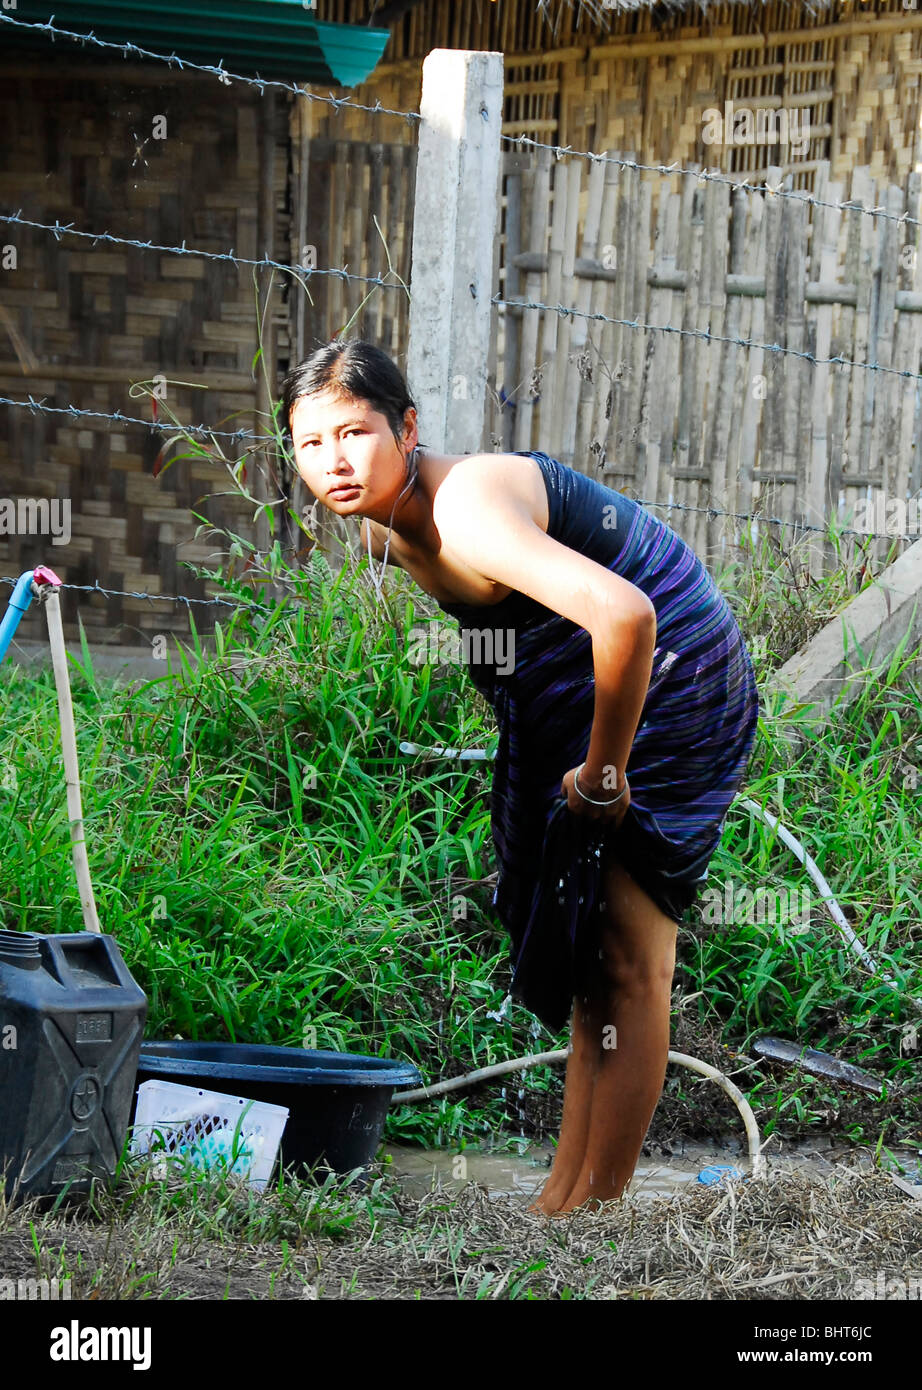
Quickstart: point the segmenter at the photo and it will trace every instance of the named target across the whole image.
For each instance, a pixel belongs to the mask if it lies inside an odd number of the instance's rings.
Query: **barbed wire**
[[[511,308],[525,308],[558,313],[562,317],[578,317],[644,331],[674,333],[707,341],[713,341],[801,358],[815,365],[839,365],[898,376],[905,379],[922,380],[922,374],[874,363],[858,362],[843,357],[819,358],[813,354],[777,344],[760,343],[750,339],[714,334],[705,329],[688,329],[669,324],[649,324],[636,317],[632,320],[614,317],[598,312],[583,311],[574,306],[550,305],[534,300],[507,300],[497,293],[491,299],[491,304]],[[51,232],[81,236],[93,240],[110,240],[145,250],[150,249],[178,254],[200,254],[213,259],[234,261],[252,265],[270,264],[299,276],[302,270],[266,259],[260,262],[234,257],[233,253],[213,253],[173,247],[163,247],[113,236],[107,233],[87,233],[56,225],[30,222],[13,215],[0,215],[0,221],[17,222]],[[306,270],[305,274],[328,274],[361,280],[389,288],[403,288],[376,278],[353,276],[342,270]]]
[[[637,318],[630,320],[578,309],[574,306],[549,305],[533,300],[506,300],[498,294],[490,299],[493,305],[555,312],[564,317],[574,316],[645,331],[670,333],[797,357],[817,365],[839,365],[881,372],[913,380],[922,380],[922,374],[874,363],[856,362],[843,357],[818,358],[813,354],[777,344],[758,343],[750,339],[713,334],[709,330],[681,328],[670,324],[649,324]],[[189,255],[241,265],[272,267],[296,276],[329,275],[389,289],[405,288],[380,278],[355,275],[342,268],[312,269],[300,266],[296,267],[265,257],[257,259],[236,256],[233,251],[219,253],[186,247],[185,239],[180,246],[162,245],[119,236],[106,232],[96,233],[80,230],[56,220],[53,225],[23,218],[21,208],[17,214],[0,214],[0,221],[52,233],[58,241],[62,235],[76,236],[96,243],[100,241],[168,254]],[[726,176],[662,165],[654,166],[588,151],[575,151],[570,147],[551,146],[523,136],[501,138],[553,151],[560,157],[566,153],[656,172],[680,174],[731,183]],[[905,214],[899,217],[880,209],[865,209],[862,204],[824,204],[887,216],[899,221],[916,221]],[[768,185],[755,186],[745,183],[735,185],[753,192],[763,188],[770,192],[785,193]],[[231,438],[258,437],[237,432]],[[190,432],[198,432],[199,427],[188,427]],[[819,202],[813,195],[807,195],[810,201]],[[787,193],[801,198],[793,189]]]
[[[97,580],[93,585],[81,585],[64,582],[54,587],[65,590],[100,594],[107,598],[120,597],[147,600],[151,602],[167,602],[175,604],[196,605],[203,607],[225,607],[237,611],[257,609],[265,613],[272,613],[278,607],[290,603],[294,595],[290,593],[281,597],[275,606],[263,603],[254,598],[232,600],[219,597],[198,598],[182,595],[151,594],[144,591],[124,591],[100,586]],[[0,575],[0,583],[14,589],[19,579]],[[334,615],[332,621],[337,624],[344,624],[349,620],[344,616]]]
[[[339,277],[345,281],[353,280],[390,289],[400,289],[404,286],[383,280],[380,276],[370,277],[351,273],[342,268],[311,268],[299,264],[295,266],[264,257],[256,259],[235,255],[233,248],[228,252],[219,253],[187,247],[184,239],[180,246],[159,244],[119,236],[106,232],[89,232],[73,228],[73,224],[43,223],[23,218],[20,211],[14,214],[0,213],[0,223],[18,225],[52,233],[57,240],[66,235],[87,239],[95,243],[99,241],[144,250],[155,250],[164,254],[194,256],[216,261],[224,261],[254,267],[269,267],[292,274],[297,278],[305,277],[309,279],[312,275]]]
[[[242,429],[233,432],[218,430],[206,425],[182,425],[128,416],[119,411],[105,412],[79,408],[73,405],[59,407],[46,405],[43,401],[36,401],[31,395],[25,400],[16,399],[0,396],[0,404],[28,409],[33,413],[40,412],[62,414],[77,418],[87,417],[125,424],[134,424],[149,429],[182,433],[204,434],[210,437],[254,441],[265,444],[276,437],[271,435],[261,435]]]
[[[724,183],[748,193],[764,192],[770,195],[797,200],[811,205],[845,211],[856,211],[870,216],[882,218],[913,226],[921,226],[922,221],[907,214],[895,214],[880,206],[869,208],[853,200],[840,202],[818,198],[816,195],[799,190],[784,189],[782,184],[750,184],[748,179],[738,180],[715,171],[685,169],[677,161],[670,165],[650,165],[638,161],[592,151],[574,150],[571,146],[561,147],[534,140],[525,135],[513,136],[503,134],[501,140],[551,151],[558,160],[568,155],[589,159],[594,162],[613,164],[637,171],[643,171],[694,178],[698,182]]]
[[[80,585],[69,583],[62,583],[53,587],[74,591],[101,594],[106,598],[121,597],[153,601],[205,606],[224,606],[236,609],[255,607],[260,608],[267,612],[272,611],[270,605],[262,604],[258,599],[232,601],[218,597],[198,598],[182,595],[172,595],[152,594],[142,591],[124,591],[102,587],[98,581],[91,585]],[[17,579],[2,575],[0,583],[13,587],[18,583]]]
[[[759,514],[732,512],[708,506],[697,506],[671,501],[667,502],[641,498],[633,500],[640,506],[697,513],[706,513],[710,518],[723,517],[760,524],[781,526],[812,533],[829,534],[831,524],[821,525],[801,521],[767,517]],[[852,536],[866,539],[915,540],[922,539],[922,533],[902,532],[898,534],[887,532],[872,532],[854,529],[841,528],[834,531],[835,536]],[[759,480],[758,486],[772,484],[771,477]],[[842,481],[844,486],[850,486],[846,476]]]
[[[373,107],[330,95],[326,97],[305,90],[297,84],[277,79],[252,78],[230,72],[223,65],[223,58],[217,65],[203,64],[181,58],[175,53],[169,55],[144,49],[130,42],[121,43],[99,39],[93,33],[83,34],[58,28],[53,25],[54,16],[42,23],[15,19],[7,13],[0,12],[0,19],[19,28],[48,34],[53,39],[60,37],[106,49],[163,62],[169,65],[217,76],[223,83],[239,82],[258,88],[263,95],[265,88],[278,88],[306,99],[331,105],[336,115],[344,107],[374,114],[388,114],[406,119],[408,124],[422,119],[420,112],[407,112],[384,107],[377,100]]]
[[[674,510],[691,513],[707,514],[709,518],[725,518],[819,534],[828,535],[833,527],[831,523],[824,526],[793,519],[766,516],[758,513],[741,513],[713,507],[642,498],[627,498],[640,506],[656,508],[668,512]],[[105,588],[97,582],[91,585],[61,584],[62,589],[101,594],[107,597],[121,597],[154,601],[193,604],[208,606],[222,605],[234,608],[255,606],[271,612],[269,607],[254,599],[235,603],[218,597],[204,599],[175,595],[150,594],[143,591],[127,591]],[[922,532],[891,533],[842,528],[832,532],[834,537],[849,536],[869,541],[875,539],[913,541],[922,539]],[[0,582],[14,588],[18,579],[2,575]]]
[[[218,437],[255,440],[260,443],[277,442],[275,436],[254,434],[243,430],[232,432],[214,430],[206,426],[171,425],[164,422],[150,421],[124,415],[120,412],[109,413],[79,409],[73,406],[53,407],[37,402],[30,396],[26,402],[0,396],[0,405],[9,405],[79,417],[89,416],[125,424],[136,424],[149,429],[173,430],[182,433],[202,432]],[[829,527],[794,519],[774,518],[755,513],[739,513],[709,506],[703,507],[671,501],[638,498],[634,499],[640,506],[704,513],[711,517],[722,517],[826,534]],[[879,539],[922,539],[922,533],[871,532],[862,530],[841,529],[834,534]],[[856,486],[845,476],[842,480],[844,486]],[[769,477],[760,481],[767,486],[774,481]],[[144,595],[131,593],[130,597],[144,597]]]
[[[899,216],[880,207],[868,208],[854,201],[839,203],[767,183],[757,185],[705,170],[684,169],[678,165],[650,165],[616,156],[546,144],[524,135],[500,137],[505,141],[551,151],[559,159],[569,154],[595,161],[615,164],[638,171],[692,177],[701,182],[723,182],[747,192],[761,192],[845,211],[855,211],[913,225],[921,224],[906,213]],[[22,218],[21,209],[16,214],[0,214],[0,221],[52,233],[58,240],[65,235],[164,253],[197,256],[207,259],[257,267],[270,267],[299,276],[329,275],[386,288],[403,288],[380,278],[350,274],[345,269],[296,267],[265,257],[258,259],[236,256],[233,251],[219,253],[181,246],[162,245],[110,234],[83,231],[56,219],[54,225]],[[497,294],[490,301],[498,306],[556,312],[563,317],[576,316],[644,331],[671,333],[798,357],[815,365],[840,365],[885,373],[922,381],[922,374],[871,363],[852,361],[842,357],[818,358],[813,354],[775,344],[758,343],[748,339],[713,334],[709,331],[616,318],[559,304],[551,305],[532,300],[507,301]],[[98,46],[216,75],[224,82],[237,81],[260,88],[275,87],[332,105],[337,113],[343,105],[370,113],[398,115],[410,120],[422,119],[420,113],[391,110],[376,102],[374,107],[304,91],[299,85],[271,79],[254,79],[227,72],[221,59],[217,66],[200,64],[171,55],[147,51],[129,42],[120,44],[53,27],[53,14],[47,24],[22,21],[0,11],[0,18],[19,27]],[[268,442],[275,437],[255,434],[249,430],[223,431],[203,425],[180,425],[128,416],[119,411],[105,412],[81,409],[71,405],[63,407],[50,406],[29,396],[26,401],[0,397],[0,404],[65,415],[74,418],[92,418],[162,430],[243,441]],[[692,512],[822,533],[829,528],[808,523],[671,502],[638,499],[639,505]],[[915,532],[896,537],[891,533],[843,530],[837,534],[877,539],[917,539]],[[162,596],[101,589],[97,586],[65,586],[133,598],[166,599]],[[197,600],[175,595],[170,602],[219,603],[223,600]]]
[[[676,334],[708,341],[713,341],[801,358],[816,365],[839,365],[886,373],[913,380],[922,380],[922,373],[883,366],[878,363],[857,362],[842,357],[820,358],[811,353],[779,345],[756,342],[750,339],[713,334],[709,330],[680,328],[674,325],[649,324],[636,318],[632,320],[612,317],[599,312],[589,312],[560,304],[550,305],[538,301],[528,300],[508,301],[497,294],[490,299],[492,304],[515,308],[524,308],[555,312],[562,317],[575,316],[636,329]]]

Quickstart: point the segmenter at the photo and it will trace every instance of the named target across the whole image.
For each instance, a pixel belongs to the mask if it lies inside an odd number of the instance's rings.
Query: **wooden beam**
[[[847,283],[811,281],[807,283],[805,302],[816,304],[841,304],[854,307],[857,303],[857,285]],[[649,266],[646,273],[647,284],[652,288],[683,292],[688,287],[688,273],[682,269],[663,270],[656,266]],[[765,277],[727,274],[725,278],[725,294],[764,299],[766,292]],[[614,281],[618,278],[618,270],[604,266],[599,260],[580,257],[574,260],[574,278]],[[542,252],[523,252],[513,257],[509,263],[518,270],[534,274],[547,273],[547,254]],[[895,295],[895,307],[903,312],[922,313],[922,292],[896,290]]]
[[[566,61],[585,59],[590,56],[590,45],[573,46],[542,52],[524,52],[504,55],[504,64],[507,68],[513,65],[524,65],[535,66]]]

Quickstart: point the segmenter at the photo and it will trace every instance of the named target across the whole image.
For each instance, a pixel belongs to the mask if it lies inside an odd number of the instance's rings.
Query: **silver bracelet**
[[[616,804],[623,796],[626,789],[627,783],[625,779],[625,785],[615,797],[606,801],[600,801],[586,796],[579,786],[578,781],[578,773],[585,765],[584,761],[576,771],[574,778],[574,786],[580,796],[586,801],[591,804],[601,806],[608,806]]]

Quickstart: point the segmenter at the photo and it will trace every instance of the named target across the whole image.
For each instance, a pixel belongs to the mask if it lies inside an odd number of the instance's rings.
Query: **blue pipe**
[[[6,612],[0,622],[0,661],[2,661],[23,615],[31,605],[33,595],[31,587],[35,571],[28,571],[20,576],[16,584]]]

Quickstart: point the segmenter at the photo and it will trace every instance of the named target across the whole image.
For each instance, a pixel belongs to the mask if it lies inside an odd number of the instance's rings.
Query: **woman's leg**
[[[587,1049],[598,1054],[592,1084],[588,1129],[582,1163],[569,1193],[557,1210],[568,1211],[591,1199],[610,1200],[621,1196],[633,1173],[664,1082],[669,1044],[671,991],[675,963],[676,923],[665,915],[617,862],[607,865],[605,877],[608,920],[603,929],[597,994],[592,1016],[597,1028],[596,1037],[587,1041]],[[580,1133],[585,1131],[585,1113],[580,1116]]]
[[[548,1215],[561,1208],[573,1188],[582,1167],[589,1133],[593,1081],[600,1057],[599,1039],[604,1021],[601,1012],[605,1001],[599,994],[587,998],[575,997],[572,1017],[571,1048],[567,1063],[561,1130],[551,1171],[541,1192],[528,1210]]]

